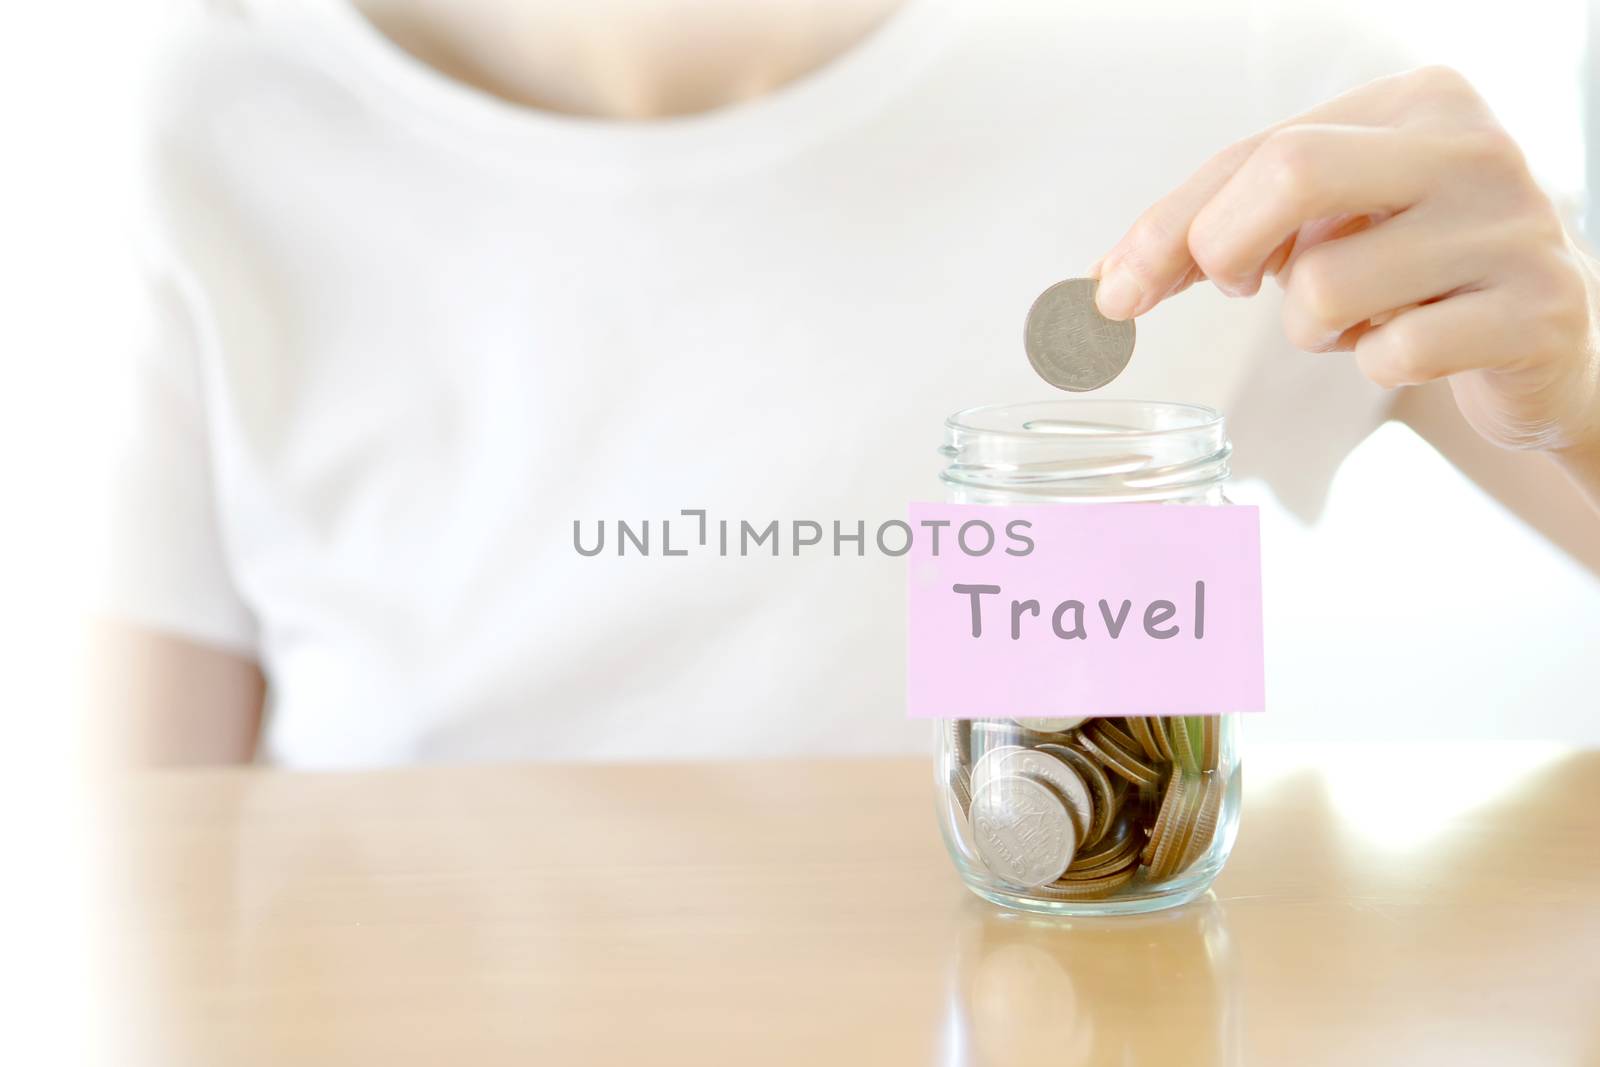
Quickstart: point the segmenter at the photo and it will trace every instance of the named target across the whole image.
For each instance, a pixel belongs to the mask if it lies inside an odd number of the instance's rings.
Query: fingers
[[[1444,68],[1425,68],[1368,83],[1225,149],[1145,213],[1101,261],[1097,303],[1102,313],[1118,320],[1141,314],[1184,287],[1197,267],[1188,241],[1195,219],[1266,142],[1304,125],[1354,126],[1380,129],[1398,125],[1411,116],[1425,116],[1474,98],[1470,87],[1459,74]],[[1244,277],[1247,288],[1259,283],[1258,273]],[[1357,161],[1338,160],[1335,171]]]
[[[1496,249],[1476,227],[1446,225],[1432,219],[1426,206],[1350,236],[1320,243],[1297,254],[1279,279],[1286,289],[1282,312],[1285,335],[1297,347],[1312,351],[1332,351],[1352,328],[1401,309],[1481,286],[1492,271]]]
[[[1590,424],[1566,397],[1593,395],[1596,305],[1589,276],[1577,265],[1556,213],[1535,183],[1520,152],[1462,77],[1434,68],[1372,84],[1227,149],[1147,212],[1099,264],[1098,305],[1112,319],[1139,314],[1203,276],[1231,295],[1253,294],[1265,273],[1274,273],[1285,287],[1284,324],[1289,338],[1302,348],[1352,350],[1360,369],[1377,384],[1393,388],[1450,377],[1461,411],[1490,440],[1519,445]]]
[[[1213,159],[1183,186],[1148,210],[1103,260],[1096,304],[1107,318],[1122,319],[1140,314],[1177,292],[1196,270],[1232,295],[1254,293],[1272,257],[1303,224],[1331,215],[1398,211],[1419,200],[1434,170],[1417,141],[1389,129],[1352,126],[1289,126],[1236,145]]]
[[[1464,293],[1404,311],[1385,324],[1366,331],[1355,343],[1354,350],[1359,369],[1373,382],[1387,388],[1420,384],[1470,370],[1506,367],[1517,362],[1528,347],[1542,342],[1522,329],[1515,300],[1503,290]]]
[[[1208,279],[1229,295],[1250,295],[1258,289],[1269,260],[1306,223],[1336,215],[1396,214],[1420,202],[1436,182],[1440,153],[1429,138],[1388,128],[1316,125],[1290,127],[1268,137],[1196,217],[1189,232],[1189,251]]]
[[[1258,137],[1234,144],[1210,160],[1178,188],[1147,210],[1101,261],[1096,303],[1101,313],[1112,319],[1124,319],[1137,315],[1191,284],[1200,275],[1188,248],[1188,229],[1196,216],[1254,150]]]

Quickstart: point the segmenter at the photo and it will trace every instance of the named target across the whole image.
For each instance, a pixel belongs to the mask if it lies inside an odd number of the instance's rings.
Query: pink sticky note
[[[1080,715],[1182,715],[1264,710],[1259,514],[1254,507],[1145,504],[977,505],[916,503],[909,518],[915,535],[908,557],[908,714],[914,718],[1036,717]]]

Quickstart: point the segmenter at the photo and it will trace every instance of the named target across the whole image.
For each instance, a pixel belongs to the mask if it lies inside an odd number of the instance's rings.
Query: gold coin
[[[1099,865],[1114,856],[1132,843],[1136,845],[1142,844],[1142,834],[1136,832],[1135,825],[1130,819],[1119,819],[1114,827],[1095,845],[1075,855],[1073,866],[1081,868]]]
[[[1195,750],[1186,720],[1181,717],[1172,717],[1168,721],[1171,746],[1174,752],[1174,763],[1190,773],[1197,773],[1200,769],[1199,755]]]
[[[1169,762],[1174,761],[1174,753],[1172,748],[1166,720],[1160,717],[1150,717],[1148,721],[1162,761]]]
[[[971,764],[971,721],[962,719],[947,720],[946,732],[947,744],[959,767],[968,768]]]
[[[1094,899],[1104,897],[1129,882],[1137,872],[1137,867],[1131,867],[1097,879],[1082,881],[1056,881],[1033,889],[1031,893],[1047,900],[1071,900]]]
[[[1139,746],[1150,760],[1159,762],[1164,759],[1151,730],[1152,718],[1141,716],[1128,717],[1129,731]]]
[[[1184,785],[1179,801],[1166,825],[1163,838],[1158,842],[1149,865],[1151,880],[1164,880],[1173,876],[1177,870],[1197,821],[1200,804],[1205,794],[1204,784],[1197,776],[1183,775]]]
[[[1062,875],[1060,880],[1087,880],[1107,875],[1131,866],[1137,867],[1141,844],[1141,837],[1130,832],[1115,850],[1094,862],[1080,862],[1078,857],[1074,856],[1074,861]]]
[[[971,801],[970,774],[965,767],[958,767],[951,770],[949,781],[949,788],[958,805],[963,816],[969,813]]]
[[[1130,792],[1134,793],[1134,799],[1131,807],[1144,817],[1153,821],[1154,816],[1160,805],[1164,790],[1164,783],[1142,784],[1135,788],[1130,786]]]
[[[1162,777],[1160,769],[1142,760],[1131,751],[1121,748],[1114,740],[1116,735],[1106,731],[1100,722],[1084,729],[1080,734],[1080,739],[1088,751],[1097,757],[1106,768],[1136,785],[1158,785]],[[1130,738],[1130,747],[1137,747]]]
[[[1124,812],[1125,800],[1132,788],[1124,778],[1118,777],[1108,777],[1113,788],[1111,808],[1109,820],[1114,821]],[[1086,754],[1085,759],[1091,758]]]
[[[1201,815],[1209,797],[1215,793],[1213,787],[1217,780],[1217,775],[1203,774],[1192,796],[1187,799],[1187,818],[1176,841],[1173,853],[1169,858],[1166,877],[1174,877],[1187,866],[1191,859],[1190,850],[1200,823]]]
[[[1213,772],[1206,774],[1206,791],[1201,803],[1193,831],[1174,874],[1188,869],[1208,851],[1214,839],[1227,786],[1226,781],[1220,773]]]
[[[1141,860],[1146,866],[1152,865],[1157,848],[1167,837],[1171,824],[1177,816],[1176,811],[1181,806],[1183,793],[1189,780],[1187,775],[1175,772],[1170,778],[1161,804],[1147,842],[1141,855]]]
[[[1139,745],[1133,736],[1126,728],[1126,719],[1119,723],[1116,719],[1106,718],[1099,718],[1092,721],[1082,729],[1093,727],[1119,747],[1131,753],[1138,753]]]
[[[1201,769],[1207,771],[1215,771],[1219,769],[1220,751],[1220,722],[1217,715],[1198,716],[1201,734],[1199,757]]]
[[[1098,881],[1124,871],[1135,871],[1139,868],[1137,850],[1125,853],[1114,862],[1109,862],[1093,869],[1067,870],[1055,884],[1068,884]]]

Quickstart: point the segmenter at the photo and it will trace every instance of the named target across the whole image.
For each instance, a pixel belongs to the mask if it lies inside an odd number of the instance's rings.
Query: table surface
[[[149,772],[113,787],[118,982],[124,1062],[184,1064],[903,1063],[1600,1063],[1600,754],[1536,745],[1245,748],[1245,808],[1237,849],[1211,895],[1183,908],[1141,917],[1063,921],[1009,914],[968,894],[938,840],[927,760],[426,768],[351,774],[290,773],[261,769]]]

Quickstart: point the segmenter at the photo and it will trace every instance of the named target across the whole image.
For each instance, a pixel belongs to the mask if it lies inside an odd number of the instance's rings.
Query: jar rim
[[[1192,403],[1098,398],[1084,398],[979,406],[952,414],[945,422],[945,442],[938,452],[947,460],[940,479],[983,504],[1004,499],[1142,501],[1187,500],[1203,495],[1227,481],[1231,451],[1223,415],[1215,409]]]
[[[964,409],[946,417],[945,426],[952,431],[1028,440],[1048,439],[1053,434],[1029,427],[1027,421],[1041,421],[1047,418],[1044,412],[1057,411],[1076,414],[1117,411],[1143,411],[1153,417],[1162,414],[1188,416],[1187,420],[1164,426],[1156,425],[1099,429],[1091,435],[1097,441],[1154,439],[1175,435],[1201,433],[1219,428],[1226,420],[1221,412],[1208,406],[1189,402],[1129,400],[1097,397],[980,405]],[[1036,418],[1026,421],[1018,428],[980,424],[980,417],[988,415],[1024,416],[1036,412]]]

